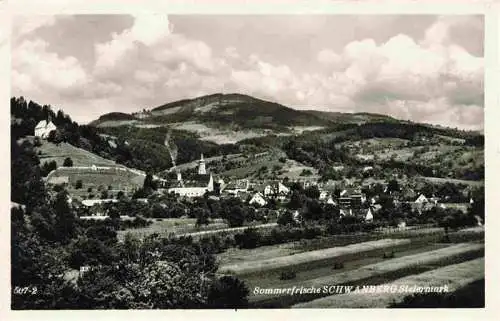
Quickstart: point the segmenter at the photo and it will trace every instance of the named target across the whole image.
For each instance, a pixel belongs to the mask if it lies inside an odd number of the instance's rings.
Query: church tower
[[[203,154],[201,154],[201,157],[199,161],[199,165],[198,174],[202,175],[206,175],[207,174],[206,171],[205,160],[204,162]]]

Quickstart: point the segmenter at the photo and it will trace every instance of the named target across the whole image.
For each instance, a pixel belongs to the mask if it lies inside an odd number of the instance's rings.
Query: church
[[[189,197],[198,197],[202,196],[207,192],[214,192],[214,181],[213,177],[211,173],[207,174],[206,168],[206,164],[202,153],[201,157],[198,163],[198,174],[192,175],[187,179],[183,179],[180,171],[177,175],[177,179],[176,186],[168,189],[168,193],[174,193],[180,196]]]
[[[50,116],[47,120],[43,120],[39,122],[36,126],[34,131],[34,135],[35,137],[39,137],[43,139],[47,139],[51,131],[57,130],[57,128],[53,122],[51,121]]]

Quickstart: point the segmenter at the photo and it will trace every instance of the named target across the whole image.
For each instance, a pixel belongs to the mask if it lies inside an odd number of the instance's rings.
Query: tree
[[[253,228],[250,228],[246,229],[241,233],[235,235],[235,243],[241,248],[249,249],[254,248],[255,248],[259,245],[259,241],[261,237],[259,233]]]
[[[150,192],[153,190],[156,190],[157,186],[156,187],[156,182],[154,182],[153,177],[152,175],[148,173],[145,178],[143,185],[143,189],[149,193]]]
[[[111,248],[99,239],[91,238],[85,236],[81,236],[70,244],[69,249],[70,254],[69,257],[69,266],[75,269],[79,269],[81,266],[90,265],[88,266],[109,265],[114,261],[114,254]]]
[[[245,215],[243,210],[241,206],[237,205],[232,207],[231,208],[228,214],[227,220],[230,227],[238,227],[242,226],[245,220]]]
[[[202,225],[208,225],[209,223],[209,212],[204,209],[200,207],[198,207],[193,210],[193,211],[196,218],[196,227],[200,227]]]
[[[318,187],[314,185],[312,186],[308,186],[310,187],[306,188],[304,192],[307,197],[314,199],[318,199],[320,195],[320,192]]]
[[[83,187],[83,183],[82,180],[77,180],[75,184],[75,189],[81,189]]]
[[[63,163],[64,168],[65,167],[71,167],[73,166],[73,162],[71,158],[70,157],[66,157]]]
[[[107,199],[109,195],[108,196],[108,192],[107,190],[103,190],[101,193],[101,197],[99,198],[103,199]]]
[[[293,214],[290,210],[286,210],[280,214],[277,220],[277,224],[280,225],[286,226],[287,225],[293,225],[295,224],[295,220],[294,219]]]
[[[57,169],[57,163],[54,161],[50,161],[52,162],[46,162],[42,165],[41,172],[42,176],[46,176],[51,172],[56,169]]]
[[[55,220],[54,224],[55,232],[59,241],[64,244],[68,242],[72,238],[76,235],[77,231],[77,219],[75,214],[68,204],[68,195],[66,191],[62,191],[57,194],[53,204],[55,215]]]
[[[389,181],[387,186],[387,190],[389,193],[396,192],[400,191],[400,187],[398,181],[394,179],[393,179]]]
[[[210,308],[229,309],[246,308],[248,305],[248,300],[249,290],[244,282],[233,276],[222,276],[215,281],[210,288],[208,296],[208,305]]]

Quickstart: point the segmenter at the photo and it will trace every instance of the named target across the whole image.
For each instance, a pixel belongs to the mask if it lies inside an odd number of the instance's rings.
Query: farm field
[[[117,193],[119,191],[130,192],[138,188],[142,187],[145,176],[129,170],[124,167],[113,166],[105,169],[100,169],[94,170],[90,168],[84,167],[79,168],[75,166],[73,167],[61,167],[52,172],[48,175],[48,179],[59,177],[67,177],[68,181],[68,190],[70,195],[79,197],[83,199],[91,199],[89,198],[99,199],[101,191],[105,190],[109,190],[108,195],[108,199],[114,196],[113,192]],[[76,189],[76,181],[82,180],[82,188]]]
[[[456,179],[448,178],[428,177],[425,177],[423,176],[418,178],[434,183],[441,183],[441,184],[449,182],[450,183],[459,184],[463,184],[473,186],[481,186],[485,185],[483,180],[479,181],[465,180]]]
[[[454,264],[477,258],[484,255],[484,245],[477,243],[450,245],[437,244],[419,247],[394,253],[397,257],[393,259],[371,258],[362,258],[351,261],[347,261],[342,269],[334,270],[332,265],[321,269],[304,270],[297,273],[297,278],[285,281],[279,280],[279,274],[273,275],[269,272],[269,277],[254,278],[246,280],[252,289],[256,287],[267,288],[284,288],[288,287],[321,288],[327,285],[372,285],[385,283],[404,276],[427,271],[447,265]],[[329,294],[321,293],[313,295],[292,295],[288,294],[274,295],[253,295],[249,299],[255,307],[286,307],[296,303],[308,301]]]
[[[167,218],[169,219],[154,220],[152,224],[149,226],[141,228],[129,229],[118,231],[118,239],[123,240],[126,234],[129,233],[139,238],[143,238],[146,236],[156,233],[166,236],[172,233],[177,234],[189,233],[198,231],[226,229],[229,226],[220,219],[215,219],[208,225],[204,225],[198,228],[195,226],[196,220],[195,218]]]
[[[317,264],[322,261],[335,259],[345,260],[345,257],[354,254],[358,254],[363,252],[367,252],[390,249],[409,244],[411,240],[397,239],[382,239],[382,240],[366,242],[344,246],[300,253],[293,255],[279,257],[261,260],[255,260],[241,264],[238,263],[219,267],[220,273],[229,273],[238,275],[242,275],[271,270],[314,263]]]
[[[221,266],[236,264],[246,264],[246,262],[267,259],[272,259],[281,256],[286,256],[304,252],[334,247],[343,246],[355,243],[366,242],[384,238],[400,238],[411,239],[413,244],[421,243],[425,244],[437,242],[444,236],[444,230],[440,228],[429,227],[431,228],[399,230],[389,230],[377,233],[363,233],[340,235],[327,236],[309,240],[305,240],[280,244],[259,247],[254,249],[240,249],[232,248],[223,253],[218,254],[218,259]],[[484,234],[484,229],[479,227],[461,230],[449,233],[451,243],[459,241],[471,241],[481,239]]]
[[[450,265],[440,268],[422,273],[401,278],[389,283],[383,284],[389,286],[395,286],[398,288],[403,285],[433,286],[442,285],[447,285],[450,291],[456,291],[469,284],[484,278],[484,258],[478,258],[478,259]],[[401,302],[405,296],[412,294],[404,295],[400,293],[392,293],[369,293],[345,294],[335,295],[299,304],[292,306],[295,308],[383,308],[395,303]]]

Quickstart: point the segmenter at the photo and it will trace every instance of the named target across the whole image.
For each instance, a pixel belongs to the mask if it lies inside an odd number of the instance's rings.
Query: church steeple
[[[201,156],[201,157],[199,161],[199,165],[198,174],[203,175],[207,174],[206,173],[206,168],[204,158],[202,153]]]

